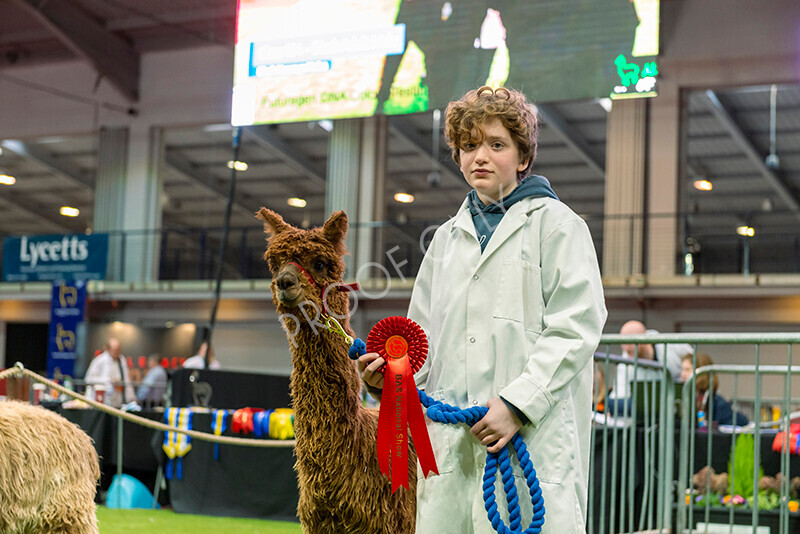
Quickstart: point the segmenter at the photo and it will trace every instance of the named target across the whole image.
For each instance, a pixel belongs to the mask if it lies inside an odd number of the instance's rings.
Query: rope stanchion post
[[[123,464],[123,421],[121,417],[116,417],[117,425],[117,483],[120,484],[117,493],[117,507],[121,509],[121,499],[122,491],[121,491]]]

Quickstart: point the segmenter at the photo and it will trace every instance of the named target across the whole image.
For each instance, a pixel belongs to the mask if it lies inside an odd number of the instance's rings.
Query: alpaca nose
[[[281,290],[286,290],[293,287],[293,286],[297,285],[297,278],[293,274],[289,273],[282,273],[277,276],[276,281],[277,288]]]

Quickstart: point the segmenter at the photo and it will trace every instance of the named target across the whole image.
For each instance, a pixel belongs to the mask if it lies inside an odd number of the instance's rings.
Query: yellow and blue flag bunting
[[[191,449],[191,437],[185,434],[172,431],[165,432],[164,441],[162,447],[168,458],[166,466],[166,479],[173,479],[173,465],[174,463],[175,478],[182,479],[182,472],[183,464],[182,459]],[[168,409],[165,413],[165,423],[171,426],[191,431],[192,427],[193,412],[192,408],[177,408],[173,407]]]
[[[293,426],[294,418],[292,409],[287,408],[279,408],[272,411],[268,419],[268,423],[263,431],[263,435],[275,439],[285,440],[286,439],[293,439],[295,436]]]
[[[212,420],[212,431],[215,436],[219,436],[226,430],[228,417],[233,414],[233,410],[218,409],[213,411]],[[219,443],[214,443],[214,459],[219,461]]]

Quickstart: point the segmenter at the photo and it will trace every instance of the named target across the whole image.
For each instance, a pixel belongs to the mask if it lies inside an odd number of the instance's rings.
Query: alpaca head
[[[291,314],[299,323],[307,322],[319,316],[324,310],[336,317],[346,317],[348,313],[348,295],[337,290],[344,273],[344,264],[342,257],[346,252],[344,241],[348,226],[346,214],[342,211],[334,212],[323,226],[307,230],[299,229],[285,222],[279,214],[262,207],[255,216],[263,221],[268,240],[268,246],[264,256],[273,277],[271,285],[273,300],[279,314]]]

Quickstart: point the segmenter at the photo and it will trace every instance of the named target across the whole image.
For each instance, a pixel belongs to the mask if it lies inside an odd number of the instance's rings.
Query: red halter
[[[320,291],[320,298],[322,305],[322,313],[327,316],[327,311],[325,303],[325,290],[319,286],[311,275],[299,264],[295,262],[288,262],[287,265],[294,265],[300,272],[304,274],[312,285]],[[359,283],[356,282],[349,284],[340,283],[336,287],[336,289],[341,292],[347,292],[358,291],[360,288]]]

